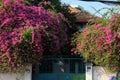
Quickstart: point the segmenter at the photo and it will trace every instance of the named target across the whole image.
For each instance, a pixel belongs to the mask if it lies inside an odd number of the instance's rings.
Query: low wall
[[[93,80],[109,80],[110,76],[116,76],[116,73],[111,73],[108,71],[103,67],[97,66],[93,66]]]
[[[31,65],[27,67],[29,68],[27,69],[26,69],[25,73],[20,73],[22,74],[18,73],[0,73],[0,80],[32,80],[32,66]]]

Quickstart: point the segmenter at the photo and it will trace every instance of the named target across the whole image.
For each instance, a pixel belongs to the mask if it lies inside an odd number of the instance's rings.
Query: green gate
[[[32,80],[85,80],[85,65],[82,59],[80,58],[44,58],[46,59],[42,59],[44,60],[40,62],[43,62],[39,65],[34,66],[33,69],[33,73]]]

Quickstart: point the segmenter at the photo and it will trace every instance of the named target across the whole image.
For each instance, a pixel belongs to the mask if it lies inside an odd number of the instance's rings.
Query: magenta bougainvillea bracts
[[[81,32],[77,32],[74,36],[73,42],[76,44],[73,46],[77,47],[72,50],[73,51],[77,53],[82,55],[86,60],[86,61],[95,63],[97,65],[105,66],[108,70],[113,71],[119,70],[120,68],[120,62],[119,64],[120,60],[120,27],[119,23],[120,19],[120,15],[118,14],[113,15],[110,19],[103,18],[99,19],[101,18],[93,18],[89,23],[85,29]]]
[[[0,60],[1,64],[0,65],[0,72],[8,72],[17,70],[17,67],[21,67],[27,65],[25,64],[31,63],[35,64],[38,63],[42,56],[44,52],[51,53],[60,53],[61,49],[61,47],[65,45],[67,42],[68,41],[67,36],[67,28],[64,24],[65,19],[63,15],[61,15],[61,13],[56,14],[56,13],[44,10],[44,9],[41,5],[37,6],[27,6],[23,4],[22,5],[22,0],[14,0],[16,1],[10,0],[4,0],[3,2],[3,6],[1,6],[0,11],[0,57],[1,55]]]

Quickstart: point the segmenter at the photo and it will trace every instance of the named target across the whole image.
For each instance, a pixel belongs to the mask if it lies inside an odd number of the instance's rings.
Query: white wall
[[[111,73],[103,67],[98,66],[94,66],[93,69],[93,80],[109,80],[109,77],[112,76],[116,76],[116,73]]]
[[[13,73],[0,73],[0,80],[32,80],[32,67],[31,64],[28,68],[28,70],[27,68],[25,73],[20,73],[22,74],[19,73],[15,73],[17,74]]]

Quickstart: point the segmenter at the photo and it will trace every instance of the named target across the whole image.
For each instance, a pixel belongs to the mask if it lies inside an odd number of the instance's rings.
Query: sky
[[[61,0],[62,3],[65,4],[63,3],[68,4],[74,6],[76,5],[77,6],[83,7],[81,8],[88,12],[92,14],[94,14],[97,16],[101,17],[101,14],[103,14],[108,10],[106,9],[102,9],[103,8],[113,8],[113,5],[108,5],[103,3],[97,2],[89,2],[85,1],[71,0]],[[96,15],[96,9],[97,10],[100,10],[101,9],[103,10],[101,10],[99,15],[98,12]],[[109,0],[112,1],[117,1],[115,0]]]

